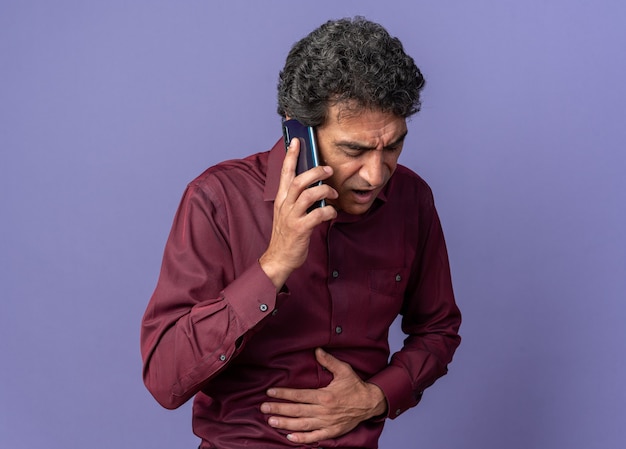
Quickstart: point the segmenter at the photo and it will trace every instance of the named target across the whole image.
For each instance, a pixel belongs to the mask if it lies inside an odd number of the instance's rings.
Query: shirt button
[[[273,316],[277,315],[278,311],[278,309],[274,309],[271,314],[273,315],[271,316]]]
[[[336,326],[335,330],[336,334],[341,334],[342,332],[342,327],[340,326]]]
[[[332,273],[332,277],[335,278],[337,278],[339,276],[339,272],[336,270],[335,269]]]
[[[399,282],[403,279],[402,278],[400,274],[397,274],[395,278],[396,281]]]
[[[395,412],[396,416],[399,416],[402,412],[402,410],[401,409],[397,409]]]
[[[268,310],[268,306],[265,304],[261,304],[259,307],[259,308],[262,312],[266,312]]]
[[[219,356],[220,361],[222,361],[222,362],[226,360],[226,356],[223,354]]]

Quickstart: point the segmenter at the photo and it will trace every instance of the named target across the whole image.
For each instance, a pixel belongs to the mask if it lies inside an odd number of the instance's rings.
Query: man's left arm
[[[389,365],[366,381],[361,380],[349,365],[336,359],[329,354],[317,351],[318,361],[334,375],[333,380],[327,387],[316,390],[305,390],[273,388],[267,392],[271,398],[290,401],[285,403],[267,401],[260,409],[269,416],[268,423],[274,427],[293,432],[288,436],[291,441],[306,444],[340,436],[350,431],[362,422],[373,418],[396,417],[419,402],[423,391],[447,372],[447,366],[460,342],[459,329],[461,321],[460,312],[455,302],[445,241],[437,213],[434,207],[431,194],[428,189],[426,201],[428,213],[422,214],[419,227],[421,246],[412,270],[413,274],[402,310],[402,328],[407,337],[402,348],[392,356]]]
[[[402,330],[407,336],[402,349],[393,355],[388,366],[368,380],[380,387],[385,394],[388,405],[388,417],[395,418],[420,401],[423,391],[441,377],[447,373],[447,368],[461,339],[458,333],[461,322],[461,315],[454,298],[448,256],[442,229],[429,188],[421,199],[427,214],[422,214],[420,225],[420,241],[424,243],[412,269],[412,280],[407,289],[408,294],[402,308]]]

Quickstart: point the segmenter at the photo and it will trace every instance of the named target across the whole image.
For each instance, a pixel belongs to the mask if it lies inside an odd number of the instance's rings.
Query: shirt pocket
[[[369,297],[369,307],[367,333],[367,337],[374,340],[386,339],[388,335],[388,330],[391,325],[398,315],[401,309],[408,280],[408,270],[404,268],[391,268],[387,269],[380,269],[370,270],[368,275]]]

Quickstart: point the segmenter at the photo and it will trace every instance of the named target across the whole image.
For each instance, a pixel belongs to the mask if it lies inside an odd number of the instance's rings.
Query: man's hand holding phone
[[[334,219],[338,214],[332,206],[319,207],[309,211],[313,204],[326,198],[335,200],[339,195],[333,188],[320,182],[330,177],[333,172],[330,166],[317,166],[296,176],[296,169],[300,147],[300,140],[295,138],[290,141],[282,167],[280,182],[274,205],[274,214],[272,232],[268,248],[259,260],[261,267],[272,281],[278,290],[282,287],[293,270],[301,266],[307,258],[311,233],[315,227],[323,222]]]

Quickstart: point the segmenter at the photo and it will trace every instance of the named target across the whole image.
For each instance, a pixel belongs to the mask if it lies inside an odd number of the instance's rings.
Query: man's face
[[[370,208],[378,194],[386,184],[395,170],[407,131],[406,119],[390,113],[367,109],[355,110],[340,109],[342,105],[330,106],[328,117],[324,124],[317,127],[317,139],[320,156],[324,164],[332,167],[334,171],[332,177],[325,181],[339,193],[338,199],[326,201],[339,210],[352,214],[363,214]]]

